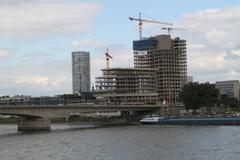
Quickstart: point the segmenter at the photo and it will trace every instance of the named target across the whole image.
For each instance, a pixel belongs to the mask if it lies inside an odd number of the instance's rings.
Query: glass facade
[[[72,83],[73,93],[90,92],[90,87],[91,89],[90,82],[90,53],[88,52],[81,51],[77,52],[72,52]]]

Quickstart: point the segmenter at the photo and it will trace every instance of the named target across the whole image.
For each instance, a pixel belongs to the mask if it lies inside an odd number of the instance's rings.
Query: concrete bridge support
[[[45,117],[43,118],[26,118],[22,120],[18,123],[18,131],[45,131],[50,130],[50,118]]]

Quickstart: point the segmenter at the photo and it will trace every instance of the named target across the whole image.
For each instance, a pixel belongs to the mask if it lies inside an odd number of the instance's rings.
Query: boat
[[[144,118],[139,121],[143,124],[157,124],[163,119],[165,118],[163,117],[146,117],[148,118]]]
[[[143,124],[149,124],[168,125],[240,125],[240,117],[147,117],[149,118],[144,118],[139,121]]]

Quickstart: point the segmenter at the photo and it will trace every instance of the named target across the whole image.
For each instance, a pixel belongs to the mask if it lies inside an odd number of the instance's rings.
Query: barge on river
[[[240,117],[147,117],[149,118],[144,118],[139,121],[143,124],[149,124],[168,125],[240,125]]]

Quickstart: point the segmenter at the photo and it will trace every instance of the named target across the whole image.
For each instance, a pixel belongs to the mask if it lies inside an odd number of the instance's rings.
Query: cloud
[[[8,1],[0,1],[0,24],[0,34],[6,36],[16,38],[27,38],[37,36],[44,36],[44,35],[60,33],[62,34],[67,33],[75,34],[76,33],[83,33],[89,31],[91,28],[95,17],[100,8],[100,6],[94,3],[79,2],[71,3],[64,3],[64,1],[60,3],[52,1],[34,1],[36,2],[25,0],[19,1],[13,0]]]
[[[219,9],[209,9],[196,12],[192,13],[187,13],[181,16],[182,17],[175,22],[176,26],[183,28],[187,28],[188,30],[185,34],[180,34],[183,38],[187,39],[188,57],[188,72],[194,76],[194,79],[201,81],[209,81],[213,82],[219,80],[236,79],[240,79],[240,69],[238,64],[240,63],[240,38],[238,34],[240,26],[239,20],[240,18],[240,7],[238,6],[236,7],[227,8]],[[172,33],[175,35],[177,33]]]
[[[74,48],[79,48],[87,46],[87,47],[96,48],[104,47],[105,46],[104,43],[101,42],[96,40],[90,39],[82,39],[84,40],[74,41],[72,42],[71,47]]]
[[[27,53],[21,56],[20,61],[14,65],[4,66],[0,68],[0,72],[1,76],[0,83],[5,85],[0,85],[0,95],[4,95],[8,94],[11,95],[20,94],[37,96],[44,95],[54,95],[58,94],[71,93],[72,85],[71,68],[71,64],[70,53],[69,58],[65,58],[55,57],[50,49],[50,52],[42,50],[36,51]],[[110,67],[133,67],[133,54],[132,49],[124,45],[120,44],[106,44],[99,41],[91,40],[85,41],[82,42],[86,42],[95,49],[94,53],[91,57],[91,81],[93,86],[94,84],[96,76],[100,76],[102,74],[101,69],[106,68],[106,63],[105,56],[106,48],[109,48],[109,53],[114,57],[110,61]]]
[[[24,3],[34,2],[34,0],[0,0],[0,5],[10,6],[9,5],[11,6],[14,5],[20,5]]]
[[[227,61],[228,59],[231,60],[235,60],[239,61],[240,59],[240,49],[235,49],[237,50],[232,50],[228,51],[224,57]]]
[[[23,85],[36,85],[44,87],[48,86],[51,82],[49,78],[47,77],[37,77],[27,76],[29,77],[24,76],[22,77],[18,77],[15,81],[16,84]]]
[[[13,54],[11,50],[6,48],[0,48],[0,60],[5,59],[7,59],[13,56]]]
[[[63,60],[57,59],[59,60],[50,60],[46,62],[39,64],[34,64],[28,63],[7,67],[1,67],[0,72],[1,76],[0,83],[5,85],[0,85],[0,95],[4,95],[9,94],[9,95],[22,94],[38,96],[43,95],[54,95],[58,94],[71,93],[71,86],[72,82],[71,75],[71,68],[70,59]]]
[[[31,62],[35,61],[33,62],[37,61],[41,62],[45,61],[45,62],[50,60],[55,57],[53,56],[54,55],[50,53],[45,51],[34,51],[36,52],[31,52],[23,55],[22,57],[21,55],[21,60],[24,61]]]

